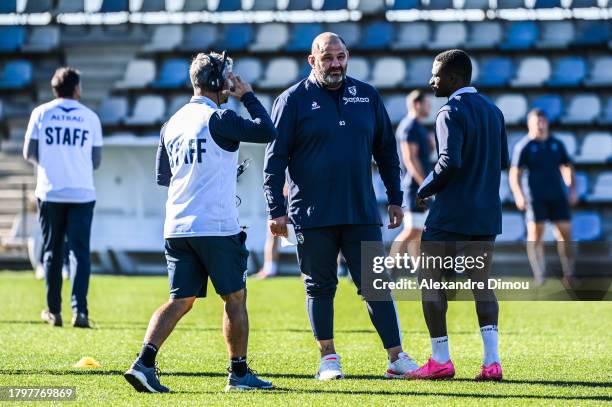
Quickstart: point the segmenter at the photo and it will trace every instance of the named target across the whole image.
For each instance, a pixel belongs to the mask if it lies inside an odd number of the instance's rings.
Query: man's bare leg
[[[570,221],[563,221],[561,222],[556,222],[554,231],[557,241],[557,248],[560,259],[563,275],[566,278],[570,278],[574,277],[575,261],[575,256],[572,239],[572,229]]]
[[[545,227],[545,222],[528,222],[527,227],[527,253],[536,284],[540,285],[544,283],[546,269],[545,265],[544,246],[543,238]]]

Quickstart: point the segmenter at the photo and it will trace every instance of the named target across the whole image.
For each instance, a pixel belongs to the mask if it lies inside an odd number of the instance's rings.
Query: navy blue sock
[[[333,298],[327,297],[320,298],[320,297],[315,298],[307,297],[307,308],[314,336],[318,340],[324,340],[333,339],[333,319],[334,315]]]
[[[139,359],[141,360],[145,367],[149,368],[154,367],[155,363],[155,359],[158,351],[157,347],[151,343],[145,343],[143,346],[139,355]]]
[[[232,372],[236,374],[237,376],[242,377],[247,374],[247,367],[246,356],[241,356],[243,357],[239,357],[231,358],[230,364],[230,368]]]

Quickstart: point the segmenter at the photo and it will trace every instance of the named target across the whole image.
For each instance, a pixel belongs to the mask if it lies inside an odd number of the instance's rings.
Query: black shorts
[[[235,235],[227,236],[211,236],[176,238],[169,238],[165,240],[165,249],[170,287],[170,298],[205,297],[207,293],[207,284],[209,275],[217,295],[227,295],[244,289],[246,285],[248,251],[245,246],[246,232],[241,232]]]
[[[569,204],[566,198],[561,198],[560,199],[534,200],[527,203],[526,214],[526,221],[529,222],[537,222],[536,223],[548,221],[554,222],[565,221],[569,221],[571,217]]]

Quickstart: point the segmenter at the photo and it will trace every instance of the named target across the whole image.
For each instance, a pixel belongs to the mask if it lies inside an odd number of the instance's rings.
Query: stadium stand
[[[592,132],[584,136],[584,140],[580,149],[579,155],[575,159],[576,162],[581,163],[607,163],[612,156],[612,137],[609,132]]]
[[[287,42],[289,38],[289,31],[287,25],[280,23],[273,23],[261,26],[257,31],[254,43],[249,46],[249,51],[260,52],[271,52],[280,50]]]
[[[4,27],[0,27],[0,52],[14,52],[18,50],[25,43],[25,39],[26,31],[24,27],[20,26],[8,26]]]
[[[404,61],[400,58],[396,57],[384,57],[376,60],[373,68],[370,81],[373,85],[379,88],[389,88],[397,86],[404,78],[406,69]]]
[[[585,82],[585,86],[599,86],[612,85],[612,56],[604,56],[596,58],[596,59],[590,73],[590,77]]]
[[[0,14],[4,14],[15,13],[17,10],[17,1],[15,0],[7,0],[0,2]]]
[[[26,43],[21,46],[21,50],[25,52],[40,52],[42,53],[54,51],[59,45],[60,39],[60,29],[56,26],[46,26],[44,27],[33,27],[30,32],[27,43]]]
[[[155,28],[151,41],[151,42],[143,47],[143,52],[149,52],[172,51],[182,42],[183,34],[183,27],[179,25],[169,25],[167,26],[159,26]]]
[[[242,58],[235,62],[233,69],[234,73],[241,76],[243,79],[249,83],[257,83],[262,74],[263,70],[262,64],[259,59],[246,57],[247,58]]]
[[[156,67],[153,60],[135,59],[130,61],[126,69],[125,74],[123,79],[115,84],[115,88],[144,88],[155,79],[156,73]]]
[[[124,122],[128,125],[136,126],[151,125],[160,125],[166,111],[164,98],[158,95],[142,95],[144,96],[139,96],[135,103],[132,115],[125,117]]]
[[[601,116],[598,120],[598,123],[604,125],[611,125],[612,123],[612,97],[608,97],[607,101],[604,108]]]
[[[254,34],[252,25],[247,24],[231,24],[226,26],[221,41],[216,44],[217,49],[225,49],[229,51],[238,51],[243,50],[252,42]]]
[[[495,102],[504,115],[506,124],[514,125],[523,122],[527,113],[527,99],[521,94],[502,94]]]
[[[543,110],[546,114],[550,122],[552,123],[556,122],[561,115],[563,111],[563,103],[562,99],[559,95],[553,94],[549,94],[540,96],[534,99],[531,104],[531,108],[538,108]]]
[[[472,24],[468,36],[465,47],[469,49],[490,49],[494,48],[502,41],[503,35],[502,27],[500,23],[496,21],[486,21]]]
[[[578,212],[572,218],[572,228],[573,226],[572,235],[574,240],[579,241],[590,241],[600,239],[603,233],[601,217],[595,212]]]
[[[58,0],[57,6],[55,10],[58,14],[65,13],[79,13],[84,11],[84,4],[83,0]]]
[[[98,108],[98,113],[102,124],[106,126],[115,126],[121,123],[122,120],[127,116],[128,110],[128,100],[124,97],[110,97],[103,100],[99,109]]]
[[[536,43],[536,47],[540,49],[561,49],[569,45],[575,36],[574,25],[571,21],[550,21],[542,23],[542,28],[541,39]]]
[[[23,88],[30,84],[32,80],[32,64],[26,60],[13,60],[6,63],[3,70],[0,74],[0,89],[16,89]]]
[[[516,87],[537,87],[542,85],[551,75],[551,68],[548,59],[544,57],[528,57],[521,60],[518,67],[515,78],[511,82],[511,86]]]
[[[172,58],[164,62],[159,73],[158,79],[151,83],[152,88],[171,88],[184,87],[190,83],[189,74],[189,62],[184,59],[178,59]]]
[[[561,119],[561,124],[588,124],[594,121],[596,117],[600,115],[601,106],[599,98],[594,94],[577,94],[571,99],[566,109],[566,113]]]
[[[183,51],[202,50],[207,50],[215,44],[217,37],[217,27],[213,25],[203,24],[196,24],[187,26],[184,37],[179,46],[179,49]]]
[[[612,172],[608,171],[599,174],[593,188],[593,192],[588,196],[588,200],[592,202],[612,202]]]
[[[548,86],[558,87],[573,86],[577,86],[581,84],[586,74],[586,70],[587,68],[584,59],[578,57],[571,56],[559,58],[555,63],[551,79],[547,83]]]
[[[343,22],[332,25],[334,26],[328,28],[332,29],[343,38],[350,50],[359,42],[360,38],[360,27],[357,23],[349,22]]]
[[[445,49],[460,48],[465,42],[467,36],[467,32],[465,24],[461,22],[450,22],[448,23],[442,23],[438,24],[435,31],[433,40],[427,44],[427,48],[432,49]]]
[[[480,73],[475,83],[479,86],[485,87],[502,86],[507,84],[514,75],[514,68],[512,60],[506,57],[492,57],[484,60],[481,64]]]
[[[365,31],[361,40],[358,45],[359,48],[364,50],[381,49],[387,48],[393,39],[393,26],[386,22],[374,22],[366,26]]]
[[[531,48],[538,38],[539,30],[537,24],[532,21],[519,21],[517,22],[512,22],[507,29],[505,41],[500,44],[500,48],[503,50],[523,50]]]
[[[298,64],[293,58],[278,58],[271,61],[266,68],[264,75],[261,81],[259,81],[258,85],[263,88],[281,88],[287,86],[297,78],[298,74]]]
[[[417,22],[409,24],[403,24],[399,29],[396,40],[391,44],[391,48],[395,50],[404,50],[419,49],[425,47],[430,37],[430,27],[427,23],[421,22]]]

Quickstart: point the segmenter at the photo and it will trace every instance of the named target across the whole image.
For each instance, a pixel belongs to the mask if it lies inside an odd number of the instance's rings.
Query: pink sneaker
[[[414,379],[434,380],[439,379],[448,379],[454,377],[455,373],[454,365],[451,360],[443,364],[438,363],[438,362],[431,358],[430,358],[427,363],[422,366],[416,370],[405,374],[404,377]]]
[[[477,375],[475,379],[477,381],[502,381],[502,369],[500,363],[495,362],[487,366],[482,365],[480,374]]]

